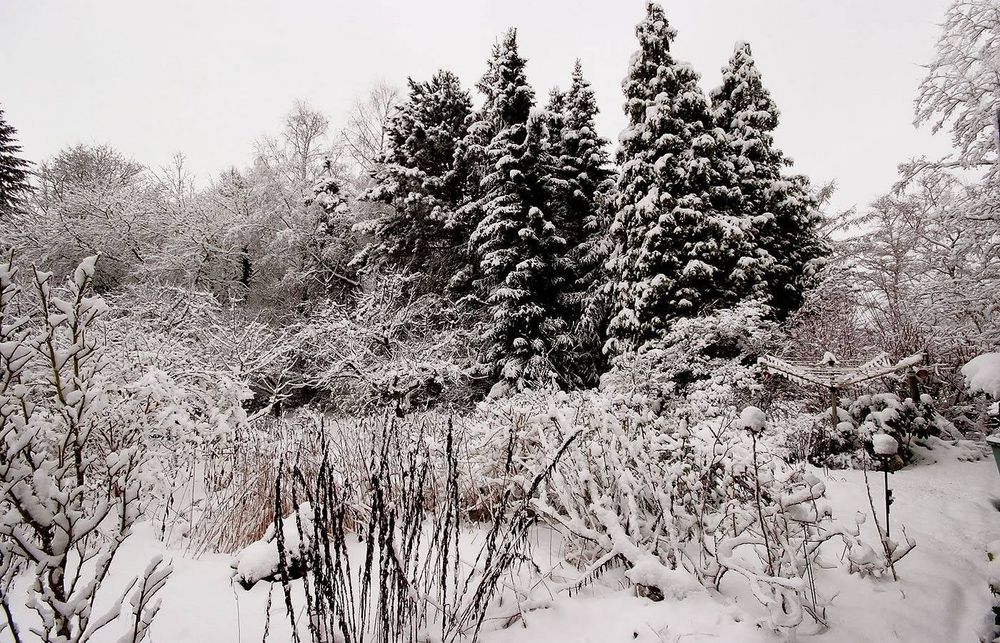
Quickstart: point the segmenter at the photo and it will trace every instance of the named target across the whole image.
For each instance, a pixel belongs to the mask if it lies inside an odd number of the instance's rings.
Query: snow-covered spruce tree
[[[409,81],[409,96],[390,119],[387,132],[389,148],[375,177],[376,184],[367,195],[391,206],[391,210],[373,222],[371,228],[377,240],[362,253],[367,264],[382,263],[402,267],[406,272],[425,276],[424,290],[437,293],[455,274],[464,271],[469,261],[467,243],[470,230],[456,217],[456,211],[464,200],[466,184],[455,154],[459,142],[465,135],[472,108],[471,98],[454,73],[440,70],[427,82]]]
[[[63,288],[53,284],[52,274],[34,270],[35,302],[25,301],[17,282],[12,257],[0,265],[0,559],[0,570],[23,564],[36,579],[28,591],[27,605],[37,613],[40,621],[29,631],[41,640],[68,643],[85,641],[120,616],[126,595],[135,585],[135,580],[103,614],[93,610],[115,555],[141,513],[139,470],[144,457],[143,447],[135,439],[111,446],[103,440],[116,410],[133,409],[136,420],[152,414],[148,400],[134,400],[124,387],[109,385],[103,374],[107,363],[96,322],[107,306],[92,290],[96,256],[84,260]],[[150,602],[171,571],[154,560],[132,598],[134,624],[130,641],[141,641],[159,603]],[[20,641],[24,625],[11,622],[10,598],[5,587],[0,597],[14,641]]]
[[[490,169],[487,154],[487,148],[499,131],[500,123],[486,112],[491,100],[487,95],[486,105],[472,112],[467,118],[464,136],[457,143],[454,158],[456,170],[463,183],[463,201],[456,210],[455,216],[456,226],[465,230],[474,231],[486,214],[485,206],[488,201],[489,188],[486,184],[486,176]],[[467,252],[471,260],[468,266],[454,275],[449,284],[450,288],[458,292],[469,293],[476,291],[476,283],[481,275],[479,261],[473,246],[470,242],[467,246]],[[483,93],[485,76],[476,86]],[[498,45],[494,45],[495,56]]]
[[[817,231],[819,216],[807,179],[802,176],[785,176],[782,170],[792,164],[775,144],[773,133],[778,124],[779,112],[761,78],[748,43],[736,44],[734,53],[722,71],[722,84],[711,93],[715,122],[727,133],[729,157],[733,165],[735,185],[739,191],[738,210],[752,222],[759,260],[755,271],[757,294],[781,318],[801,306],[804,292],[814,280],[819,260],[829,252]]]
[[[602,357],[603,332],[594,332],[606,325],[606,320],[592,320],[600,308],[595,299],[599,294],[595,285],[601,277],[601,271],[607,256],[607,218],[603,217],[604,199],[612,185],[606,141],[597,134],[595,120],[598,110],[593,92],[583,75],[581,62],[577,60],[574,66],[569,91],[552,90],[546,111],[554,197],[551,205],[560,235],[566,240],[566,290],[562,302],[564,318],[575,322],[572,361],[564,370],[573,372],[580,383],[594,385],[603,366]]]
[[[641,46],[633,57],[624,86],[628,124],[621,136],[618,160],[621,170],[617,184],[617,211],[611,229],[615,246],[608,264],[611,275],[610,289],[615,313],[609,325],[609,350],[618,351],[662,336],[674,319],[694,316],[711,309],[732,304],[750,291],[752,282],[747,270],[755,264],[746,219],[731,212],[734,200],[726,157],[725,133],[715,128],[708,102],[698,83],[698,74],[687,64],[675,60],[670,49],[677,32],[670,26],[660,6],[650,2],[645,19],[635,29]]]
[[[26,194],[29,190],[28,173],[29,163],[20,157],[21,148],[16,139],[16,129],[5,120],[2,108],[0,108],[0,223],[9,222],[15,210],[20,207]]]
[[[562,265],[565,242],[559,235],[549,213],[545,211],[551,195],[546,176],[544,118],[532,114],[534,94],[525,77],[525,59],[518,54],[516,32],[512,28],[495,47],[488,71],[478,86],[486,97],[480,122],[495,132],[485,149],[484,196],[479,207],[483,215],[471,236],[470,243],[480,261],[481,276],[477,284],[491,307],[492,317],[486,336],[486,359],[503,383],[502,388],[549,383],[553,375],[552,353],[565,347],[565,322],[556,316],[564,274]]]
[[[306,198],[306,205],[318,207],[315,228],[308,241],[306,252],[307,273],[314,290],[339,301],[345,301],[359,286],[356,269],[352,260],[359,251],[357,236],[352,231],[354,220],[347,201],[342,193],[340,184],[334,174],[331,162],[327,159],[324,163],[324,171],[313,186],[311,195]]]
[[[609,189],[611,172],[608,166],[607,142],[596,133],[595,119],[599,111],[589,82],[584,77],[579,59],[575,64],[569,90],[564,93],[554,92],[549,107],[549,113],[559,110],[558,131],[550,131],[550,152],[557,177],[564,185],[557,194],[558,204],[559,226],[567,241],[569,255],[574,258],[587,256],[598,226],[597,215],[600,196]],[[576,277],[585,278],[584,269],[594,269],[593,265],[579,267]]]

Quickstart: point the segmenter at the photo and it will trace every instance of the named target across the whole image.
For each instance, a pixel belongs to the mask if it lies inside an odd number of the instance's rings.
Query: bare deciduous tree
[[[386,126],[399,102],[399,91],[384,83],[379,83],[374,86],[365,99],[357,101],[349,117],[347,125],[341,133],[341,138],[347,152],[365,173],[371,175],[378,166],[387,146],[387,137]]]
[[[935,58],[928,66],[928,74],[920,86],[916,104],[916,124],[931,123],[934,133],[948,126],[951,131],[959,162],[966,167],[996,163],[1000,124],[998,117],[1000,106],[1000,17],[1000,9],[995,0],[957,0],[947,11]]]
[[[257,160],[279,177],[281,182],[293,188],[300,196],[306,194],[322,170],[324,159],[330,156],[330,146],[326,142],[329,122],[326,116],[302,100],[297,100],[285,118],[284,126],[280,138],[266,136],[257,142]]]

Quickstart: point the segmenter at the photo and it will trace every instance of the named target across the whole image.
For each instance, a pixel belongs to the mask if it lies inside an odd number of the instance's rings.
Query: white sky
[[[38,161],[73,143],[108,143],[154,168],[166,164],[175,151],[183,152],[202,183],[222,169],[250,161],[253,139],[276,130],[296,97],[327,113],[334,127],[341,125],[352,103],[379,79],[401,87],[407,76],[425,80],[438,68],[450,68],[470,87],[482,74],[493,42],[509,25],[518,27],[522,54],[528,58],[528,75],[542,102],[553,85],[566,85],[574,58],[581,58],[602,110],[598,129],[613,142],[624,125],[620,84],[635,46],[634,26],[643,14],[644,0],[355,0],[281,1],[235,0],[108,1],[0,0],[0,104],[19,133],[26,157]],[[664,9],[679,34],[674,50],[676,57],[690,61],[702,75],[706,90],[716,85],[736,40],[750,40],[759,67],[783,115],[777,139],[801,170],[819,183],[835,179],[841,188],[834,206],[864,205],[891,185],[897,163],[913,155],[946,153],[948,140],[912,128],[912,102],[923,64],[930,60],[947,0],[665,0]]]

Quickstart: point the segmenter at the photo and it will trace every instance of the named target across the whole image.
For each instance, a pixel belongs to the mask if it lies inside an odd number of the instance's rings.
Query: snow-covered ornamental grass
[[[361,433],[368,448],[358,462],[358,485],[347,482],[330,456],[337,448],[323,444],[322,462],[311,481],[296,464],[276,479],[276,507],[287,495],[298,508],[294,520],[275,520],[273,546],[262,548],[256,543],[239,555],[236,574],[265,572],[281,581],[292,631],[307,628],[312,641],[475,641],[488,614],[495,618],[505,595],[518,603],[527,598],[528,590],[513,579],[531,577],[527,534],[538,522],[531,500],[579,434],[572,431],[543,455],[540,468],[527,477],[516,461],[518,435],[510,429],[495,451],[497,459],[489,464],[469,458],[469,449],[480,450],[483,444],[470,445],[469,435],[455,430],[453,423],[400,423],[390,420],[370,423]],[[303,585],[308,623],[297,617],[289,580],[305,574]],[[267,565],[251,564],[254,559],[267,561]],[[364,545],[352,546],[355,535]],[[353,515],[360,505],[362,516]],[[483,495],[490,496],[484,508]]]

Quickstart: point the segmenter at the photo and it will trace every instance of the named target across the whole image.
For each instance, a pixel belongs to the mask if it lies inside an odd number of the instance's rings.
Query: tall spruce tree
[[[565,347],[565,323],[558,317],[557,304],[562,287],[564,241],[546,209],[551,196],[547,181],[544,119],[532,113],[535,97],[525,75],[525,59],[518,54],[516,31],[511,29],[495,47],[487,72],[478,86],[486,98],[479,121],[470,133],[475,137],[493,133],[482,153],[485,164],[482,182],[485,192],[478,206],[482,216],[469,240],[480,260],[480,277],[477,283],[492,308],[492,322],[486,334],[486,359],[506,388],[548,383],[554,374],[552,355]]]
[[[593,254],[595,239],[600,232],[598,212],[601,198],[610,188],[611,171],[608,166],[607,142],[597,134],[595,123],[598,110],[592,89],[583,76],[581,63],[578,59],[574,67],[569,90],[564,94],[554,93],[549,106],[550,114],[559,109],[559,115],[553,118],[559,128],[549,133],[555,176],[559,183],[557,196],[560,233],[567,239],[568,257],[575,267],[571,278],[577,291],[588,289],[596,266]]]
[[[336,177],[332,160],[324,159],[322,172],[312,187],[309,195],[305,200],[306,205],[316,208],[315,228],[310,236],[306,249],[304,272],[308,277],[301,294],[303,302],[318,294],[340,301],[347,301],[360,287],[355,261],[351,260],[359,253],[359,239],[352,229],[356,219]]]
[[[23,206],[24,199],[30,189],[29,178],[29,162],[20,157],[21,148],[17,141],[17,130],[5,120],[4,113],[0,107],[0,223],[8,222],[13,218],[14,212]]]
[[[726,131],[741,211],[753,221],[760,257],[757,288],[758,295],[768,303],[777,316],[783,317],[801,306],[804,293],[812,281],[818,263],[829,251],[817,232],[818,220],[817,204],[811,193],[808,180],[802,176],[786,176],[782,170],[792,165],[775,143],[773,133],[778,124],[779,112],[761,78],[748,43],[737,43],[733,55],[722,71],[722,84],[710,94],[716,123]]]
[[[595,123],[598,110],[593,91],[583,75],[581,62],[576,60],[568,92],[553,90],[547,107],[549,146],[552,168],[553,200],[551,205],[560,235],[566,240],[566,290],[562,299],[562,317],[574,322],[573,347],[570,364],[563,366],[562,371],[574,374],[575,384],[594,385],[603,366],[602,352],[604,319],[597,312],[602,308],[595,305],[596,287],[607,253],[606,241],[608,221],[604,214],[604,199],[612,185],[606,141],[597,134]]]
[[[564,126],[564,120],[566,104],[566,93],[555,86],[549,93],[549,101],[545,109],[546,113],[546,132],[549,139],[549,145],[554,147],[561,144],[561,139]]]
[[[641,46],[632,59],[624,87],[628,124],[621,136],[618,160],[621,170],[617,185],[617,210],[612,227],[615,248],[608,265],[613,278],[610,287],[615,314],[610,323],[610,349],[619,350],[661,337],[675,318],[693,316],[715,307],[728,306],[746,293],[752,283],[747,269],[755,263],[748,222],[731,210],[735,200],[723,131],[714,128],[709,102],[699,86],[697,73],[687,64],[675,60],[670,49],[676,34],[658,4],[648,3],[646,17],[635,29]]]
[[[377,241],[363,253],[367,262],[387,262],[427,277],[423,288],[436,291],[448,284],[455,274],[466,270],[470,259],[467,249],[468,237],[471,231],[455,213],[466,198],[467,183],[461,167],[456,164],[456,148],[465,134],[472,108],[471,98],[454,73],[439,70],[428,82],[409,81],[409,95],[390,121],[388,128],[389,147],[376,176],[376,184],[368,196],[391,205],[390,211],[375,221],[373,231]]]

